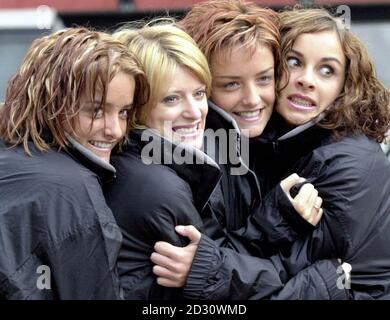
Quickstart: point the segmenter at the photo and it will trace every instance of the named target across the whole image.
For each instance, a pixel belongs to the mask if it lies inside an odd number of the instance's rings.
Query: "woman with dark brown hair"
[[[323,200],[324,215],[317,229],[303,242],[310,261],[332,255],[351,265],[350,297],[354,299],[390,299],[390,242],[390,164],[380,146],[390,128],[390,93],[377,79],[373,65],[361,41],[336,18],[323,9],[297,9],[280,13],[283,62],[287,64],[288,72],[283,74],[276,106],[277,113],[261,137],[274,147],[273,160],[274,165],[266,168],[274,181],[294,171],[314,184]],[[294,243],[292,253],[298,247]]]
[[[115,170],[109,163],[111,153],[121,146],[130,126],[130,112],[143,104],[148,94],[148,85],[143,71],[137,59],[120,43],[107,34],[89,31],[83,28],[66,29],[34,41],[21,66],[8,85],[5,102],[0,112],[0,235],[0,298],[7,299],[118,299],[122,297],[116,269],[116,260],[123,237],[105,200],[100,185],[114,178]]]

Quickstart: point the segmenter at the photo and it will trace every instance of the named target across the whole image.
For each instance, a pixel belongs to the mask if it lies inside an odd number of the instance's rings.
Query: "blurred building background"
[[[202,0],[64,0],[0,0],[0,101],[4,100],[7,82],[20,63],[26,51],[34,39],[43,35],[62,28],[72,26],[86,26],[101,30],[112,31],[121,24],[132,20],[147,19],[168,14],[175,17],[181,17],[191,5]],[[348,10],[351,18],[351,28],[365,43],[375,63],[379,77],[390,88],[390,64],[388,59],[390,52],[390,0],[336,0],[326,1],[318,0],[314,1],[310,0],[251,0],[260,5],[270,7],[278,10],[287,5],[293,5],[299,2],[305,4],[315,3],[342,10]]]
[[[6,84],[17,68],[31,43],[34,39],[43,35],[65,27],[78,26],[86,26],[99,30],[112,31],[122,24],[132,20],[147,19],[168,14],[179,19],[193,4],[202,0],[0,0],[0,102],[4,100]],[[318,0],[252,0],[252,2],[278,10],[285,6],[300,3],[308,5],[313,3],[344,12],[351,17],[351,30],[360,37],[366,45],[375,63],[379,77],[390,89],[390,0],[332,0],[328,1]]]

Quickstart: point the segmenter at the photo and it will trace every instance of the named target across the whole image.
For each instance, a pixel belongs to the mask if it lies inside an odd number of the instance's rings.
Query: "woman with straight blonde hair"
[[[107,34],[90,31],[84,28],[73,28],[62,30],[34,41],[20,67],[8,85],[4,106],[0,108],[0,224],[0,299],[122,299],[116,268],[116,261],[122,238],[120,231],[104,199],[100,185],[114,178],[115,170],[109,163],[111,153],[120,148],[129,129],[129,119],[131,112],[141,107],[148,97],[148,85],[143,71],[137,59],[120,43]]]

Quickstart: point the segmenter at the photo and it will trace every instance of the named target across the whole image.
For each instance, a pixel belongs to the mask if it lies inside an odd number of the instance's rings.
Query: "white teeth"
[[[112,147],[112,143],[101,142],[97,141],[90,141],[90,144],[99,148],[108,149]]]
[[[177,134],[183,135],[187,135],[196,133],[197,131],[197,126],[193,126],[195,127],[187,128],[181,128],[174,130]]]
[[[300,105],[307,107],[311,107],[312,105],[313,104],[309,101],[301,98],[295,97],[291,98],[291,100],[292,102],[297,104]]]
[[[259,115],[260,114],[260,110],[255,110],[257,111],[248,111],[236,112],[239,116],[251,118],[251,117],[255,117]]]

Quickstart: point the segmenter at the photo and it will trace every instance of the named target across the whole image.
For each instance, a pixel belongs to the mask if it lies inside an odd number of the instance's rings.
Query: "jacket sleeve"
[[[229,240],[233,243],[235,248],[242,248],[253,255],[260,257],[269,257],[284,248],[289,248],[296,239],[311,233],[316,228],[298,214],[279,184],[275,188],[270,191],[264,198],[260,205],[254,209],[252,214],[248,217],[246,226],[235,231],[229,232]],[[241,253],[242,249],[237,250]]]
[[[320,196],[324,199],[323,206],[324,214],[317,228],[303,240],[293,244],[291,250],[284,252],[283,259],[286,261],[297,255],[299,251],[304,252],[308,261],[314,261],[332,257],[339,258],[352,266],[351,278],[351,294],[354,299],[380,297],[384,293],[390,292],[390,284],[388,280],[390,273],[389,264],[390,258],[389,251],[381,248],[387,248],[390,244],[390,238],[389,231],[390,221],[388,213],[390,206],[390,166],[380,150],[375,150],[362,143],[350,145],[342,143],[343,151],[338,152],[337,157],[324,160],[320,156],[315,157],[316,162],[309,166],[305,166],[303,173],[319,191]],[[295,268],[300,269],[304,262],[296,258]]]
[[[37,181],[39,187],[31,190],[31,184],[25,184],[26,188],[20,186],[19,190],[24,197],[13,191],[14,197],[9,197],[7,205],[2,208],[8,211],[1,214],[0,231],[3,241],[1,247],[2,256],[0,264],[0,273],[1,279],[0,294],[9,299],[121,299],[120,286],[115,264],[121,241],[121,233],[112,216],[111,212],[105,204],[101,190],[97,189],[100,193],[92,192],[87,196],[77,183],[73,188],[59,180],[54,183],[50,177],[49,182]],[[92,204],[87,198],[93,200]]]
[[[192,299],[279,299],[289,298],[319,299],[325,297],[329,299],[341,299],[346,297],[335,288],[337,275],[334,262],[330,261],[319,262],[315,265],[311,266],[300,273],[292,275],[285,261],[282,261],[278,255],[274,256],[269,259],[262,259],[238,253],[228,248],[219,248],[214,241],[206,236],[202,235],[183,293],[185,298]]]
[[[271,300],[349,300],[349,293],[347,289],[343,284],[343,281],[346,277],[343,270],[336,259],[330,259],[326,260],[320,260],[311,265],[297,274],[288,281],[281,290],[269,296]]]
[[[133,204],[137,199],[129,197],[128,189],[122,185],[114,186],[107,195],[112,209],[123,234],[123,242],[118,260],[118,267],[122,286],[124,290],[125,299],[134,300],[153,300],[178,299],[182,298],[181,289],[163,287],[157,284],[156,277],[153,272],[153,264],[150,257],[154,250],[154,246],[157,241],[166,241],[173,245],[182,247],[188,244],[188,239],[179,235],[175,230],[175,226],[191,224],[201,230],[202,226],[202,221],[193,203],[189,186],[177,178],[172,177],[166,185],[155,185],[152,191],[134,195],[134,197],[149,197],[149,201],[142,201],[142,207]],[[127,197],[129,203],[121,200]],[[152,197],[148,196],[153,193]]]

